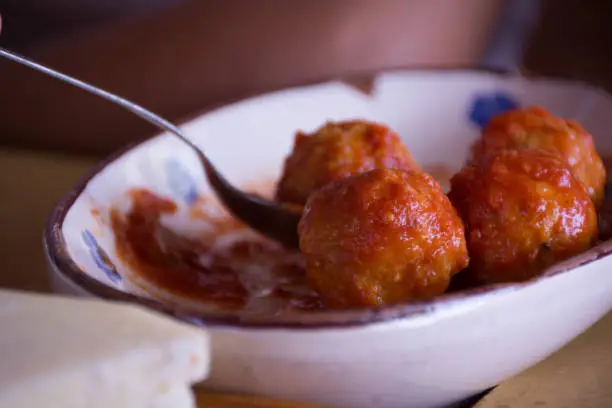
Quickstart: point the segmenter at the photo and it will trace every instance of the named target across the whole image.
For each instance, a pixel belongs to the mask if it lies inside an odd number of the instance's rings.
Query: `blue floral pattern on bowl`
[[[518,108],[520,105],[513,96],[501,91],[476,95],[469,109],[469,120],[480,128],[484,128],[495,115],[502,113],[506,111]]]
[[[109,256],[107,254],[99,245],[93,234],[88,230],[83,230],[81,235],[84,242],[88,248],[91,256],[95,263],[107,276],[113,283],[117,283],[121,281],[121,275],[117,271],[115,267],[110,260]]]
[[[197,200],[198,193],[195,181],[187,168],[181,163],[175,159],[172,159],[165,162],[166,177],[167,183],[173,195],[182,199],[186,204],[191,204]]]

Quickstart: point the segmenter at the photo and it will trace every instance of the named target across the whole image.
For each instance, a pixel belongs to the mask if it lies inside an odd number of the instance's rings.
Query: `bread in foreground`
[[[7,408],[109,408],[189,408],[195,406],[191,385],[204,379],[209,371],[209,339],[205,331],[156,314],[140,307],[124,304],[0,290],[0,351],[1,355],[0,374],[0,407]]]

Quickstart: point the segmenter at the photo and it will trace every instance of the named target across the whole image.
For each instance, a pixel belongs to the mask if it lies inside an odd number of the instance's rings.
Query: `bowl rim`
[[[62,231],[65,219],[72,206],[94,177],[119,158],[163,134],[159,133],[144,140],[131,143],[102,159],[86,172],[69,192],[62,196],[47,219],[43,235],[43,243],[47,260],[54,272],[59,274],[71,284],[97,298],[139,305],[197,326],[260,329],[332,329],[358,327],[414,318],[430,316],[438,311],[449,311],[465,303],[520,290],[533,286],[537,283],[575,270],[612,254],[612,239],[601,243],[587,251],[547,268],[540,276],[524,282],[492,284],[442,295],[431,300],[405,303],[398,305],[346,310],[326,310],[318,312],[293,312],[286,315],[264,316],[250,316],[235,312],[212,311],[204,312],[177,305],[172,305],[153,299],[115,289],[86,274],[70,257]],[[355,78],[367,78],[373,82],[380,75],[404,72],[417,74],[444,73],[491,74],[498,77],[561,81],[586,86],[595,91],[610,95],[601,89],[584,82],[567,78],[542,76],[486,67],[456,67],[412,68],[399,67],[351,74]],[[281,87],[263,92],[254,92],[244,97],[226,101],[209,108],[188,119],[194,119],[224,106],[270,93],[343,80],[327,77],[311,81],[307,81],[288,87]]]

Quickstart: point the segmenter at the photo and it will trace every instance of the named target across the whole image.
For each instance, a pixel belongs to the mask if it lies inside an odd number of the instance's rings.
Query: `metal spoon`
[[[0,47],[0,55],[31,68],[89,92],[121,106],[164,131],[169,132],[180,139],[195,152],[201,163],[210,185],[226,207],[234,216],[258,232],[291,248],[298,248],[297,225],[301,215],[299,212],[284,207],[278,203],[241,191],[230,184],[196,145],[185,136],[177,126],[142,107],[121,97],[74,78],[51,69],[13,52]]]

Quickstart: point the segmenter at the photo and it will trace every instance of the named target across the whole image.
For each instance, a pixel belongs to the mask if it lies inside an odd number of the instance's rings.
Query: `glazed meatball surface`
[[[584,251],[594,245],[597,235],[597,217],[594,205],[582,186],[575,178],[570,169],[559,156],[549,151],[538,149],[520,150],[499,150],[479,164],[466,167],[452,178],[449,197],[464,220],[470,257],[470,267],[465,271],[479,283],[522,281],[538,275],[543,269],[555,262]]]
[[[431,176],[419,171],[406,172],[392,169],[378,169],[331,183],[311,194],[299,225],[300,247],[307,260],[307,275],[312,286],[321,296],[327,306],[339,308],[396,304],[411,300],[431,298],[444,292],[452,276],[467,266],[468,258],[463,225],[454,208],[435,180]]]
[[[530,107],[506,112],[494,117],[484,130],[482,136],[473,147],[474,160],[478,160],[498,150],[505,149],[543,148],[558,152],[570,167],[578,181],[582,182],[597,208],[602,204],[606,174],[603,163],[596,150],[592,136],[578,123],[558,117],[539,107]]]
[[[419,169],[410,153],[397,134],[386,126],[380,124],[362,121],[346,121],[335,123],[328,123],[312,134],[298,132],[295,138],[293,150],[286,160],[283,173],[279,183],[276,196],[278,201],[304,204],[312,192],[330,182],[378,168],[387,168],[407,170]]]

